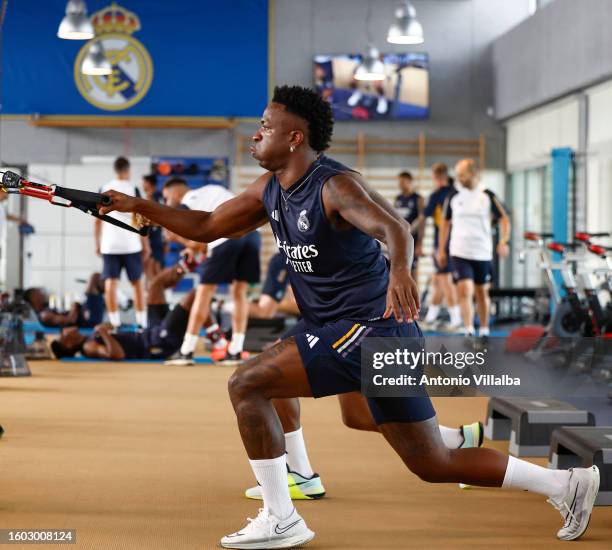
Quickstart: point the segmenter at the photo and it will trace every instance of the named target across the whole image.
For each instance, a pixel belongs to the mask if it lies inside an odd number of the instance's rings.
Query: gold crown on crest
[[[91,21],[96,35],[115,32],[127,34],[132,34],[141,29],[140,21],[137,15],[133,13],[113,2],[112,4],[94,13],[91,17]]]

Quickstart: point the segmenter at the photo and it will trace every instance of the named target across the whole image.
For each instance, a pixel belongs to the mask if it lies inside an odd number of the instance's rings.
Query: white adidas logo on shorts
[[[308,339],[309,346],[311,349],[316,345],[319,340],[319,338],[307,333],[306,335],[307,341]]]

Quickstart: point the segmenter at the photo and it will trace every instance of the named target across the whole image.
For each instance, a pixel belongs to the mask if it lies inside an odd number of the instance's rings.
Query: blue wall
[[[81,71],[75,71],[75,59],[86,41],[59,40],[56,34],[66,6],[66,0],[24,1],[8,3],[3,39],[2,114],[118,115],[258,117],[267,101],[268,79],[268,0],[183,0],[176,2],[165,0],[120,0],[119,5],[138,16],[142,28],[130,35],[143,45],[151,59],[153,65],[132,63],[132,78],[128,78],[129,67],[119,61],[123,82],[130,85],[123,91],[114,94],[125,94],[125,98],[115,96],[119,107],[136,93],[128,87],[144,83],[141,74],[152,74],[150,87],[141,99],[130,107],[108,110],[88,101],[78,89],[75,78]],[[110,0],[87,0],[89,16],[111,5]],[[106,77],[99,77],[93,91],[103,97]]]

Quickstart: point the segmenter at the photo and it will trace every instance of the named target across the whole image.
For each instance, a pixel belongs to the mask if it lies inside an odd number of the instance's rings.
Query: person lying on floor
[[[103,295],[104,289],[103,281],[99,273],[93,273],[89,280],[85,292],[86,300],[82,303],[74,302],[69,312],[61,312],[49,307],[49,297],[46,291],[42,288],[33,287],[26,290],[24,294],[25,301],[29,303],[38,320],[43,326],[54,328],[59,327],[76,326],[80,328],[92,328],[101,323],[105,312],[105,304]]]
[[[191,290],[171,311],[166,301],[164,290],[173,286],[183,277],[184,271],[179,268],[173,267],[164,270],[151,281],[148,294],[148,308],[149,328],[136,332],[113,332],[112,325],[102,324],[95,327],[94,334],[90,337],[81,334],[77,327],[64,328],[60,337],[51,343],[51,348],[56,358],[72,357],[79,353],[87,358],[119,361],[127,359],[165,359],[172,355],[180,348],[187,325],[191,308],[193,304],[195,292]]]

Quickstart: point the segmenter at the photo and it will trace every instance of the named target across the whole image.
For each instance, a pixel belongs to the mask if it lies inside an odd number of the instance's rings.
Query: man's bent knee
[[[233,373],[228,382],[228,390],[233,403],[244,400],[250,397],[263,395],[264,391],[268,384],[267,368],[264,365],[250,366],[248,361],[240,367]]]
[[[449,458],[448,453],[441,452],[437,452],[427,456],[415,457],[407,460],[406,463],[411,472],[418,476],[421,480],[430,483],[444,483],[449,481],[449,477],[447,465],[449,464]]]

